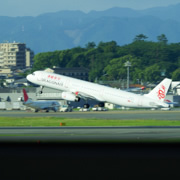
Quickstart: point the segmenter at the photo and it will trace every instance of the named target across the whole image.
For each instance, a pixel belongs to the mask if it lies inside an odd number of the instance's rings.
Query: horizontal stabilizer
[[[168,104],[174,104],[174,105],[179,103],[177,102],[173,102],[169,100],[165,99],[164,102]]]

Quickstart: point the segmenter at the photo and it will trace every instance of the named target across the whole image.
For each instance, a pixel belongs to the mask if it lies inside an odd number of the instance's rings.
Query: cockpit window
[[[34,71],[32,74],[33,75],[35,75]]]

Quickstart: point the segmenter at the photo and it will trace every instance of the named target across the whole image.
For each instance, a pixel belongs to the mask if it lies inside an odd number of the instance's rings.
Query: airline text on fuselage
[[[42,77],[40,81],[45,82],[47,82],[51,84],[58,85],[63,87],[64,83],[65,82],[62,82],[61,78],[57,76],[48,75],[47,77]]]

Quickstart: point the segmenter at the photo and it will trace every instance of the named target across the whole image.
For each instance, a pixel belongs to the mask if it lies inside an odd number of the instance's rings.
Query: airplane
[[[78,102],[81,99],[86,99],[84,100],[93,99],[99,101],[99,106],[104,108],[104,103],[106,102],[126,107],[145,108],[168,108],[169,106],[164,100],[166,96],[167,92],[172,81],[171,79],[166,78],[155,87],[152,91],[147,94],[142,95],[113,88],[86,81],[49,72],[43,71],[36,71],[31,74],[27,75],[27,80],[35,84],[40,85],[41,88],[40,93],[44,92],[43,91],[43,87],[47,87],[55,89],[62,91],[62,99],[69,101],[74,101]],[[89,103],[84,104],[84,108],[89,108]]]
[[[173,102],[167,99],[164,99],[164,102],[168,103],[166,104],[174,105],[178,105],[178,102]]]
[[[23,89],[24,100],[23,104],[28,107],[30,107],[36,110],[34,111],[37,112],[40,110],[46,110],[46,112],[49,112],[49,110],[54,110],[52,111],[56,112],[60,106],[59,102],[55,101],[33,101],[29,98],[25,89]]]

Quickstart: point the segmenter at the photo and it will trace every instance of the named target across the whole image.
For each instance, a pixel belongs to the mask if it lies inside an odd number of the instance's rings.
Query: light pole
[[[127,89],[129,89],[129,67],[131,67],[131,62],[127,61],[126,63],[125,61],[125,67],[127,67]]]

